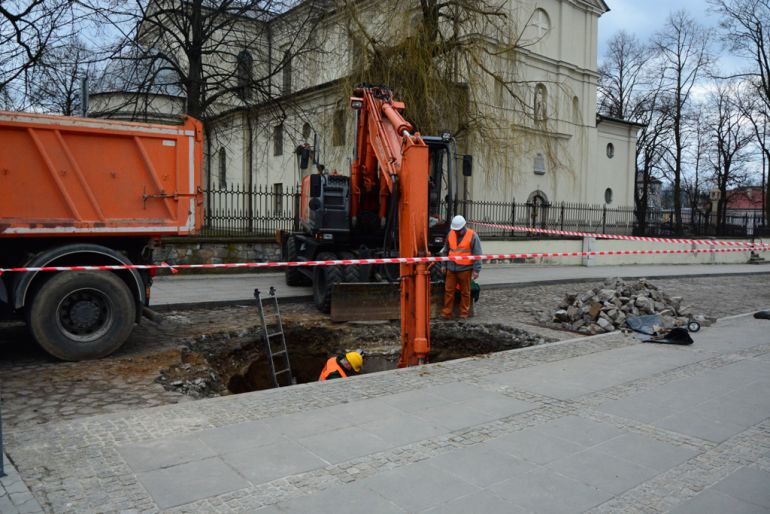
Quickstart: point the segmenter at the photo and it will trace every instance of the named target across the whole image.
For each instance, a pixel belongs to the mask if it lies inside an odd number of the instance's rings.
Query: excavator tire
[[[287,267],[285,273],[285,280],[287,285],[292,286],[306,286],[311,285],[312,280],[295,267]],[[286,257],[288,261],[297,261],[297,241],[295,236],[289,236],[286,241]]]
[[[315,305],[321,312],[328,313],[331,311],[331,302],[333,289],[336,284],[344,281],[344,266],[315,266],[313,273],[313,296]],[[330,252],[321,252],[317,255],[316,260],[337,260],[337,255]]]
[[[343,267],[343,281],[349,283],[366,282],[361,273],[363,266],[357,265],[348,265]],[[351,260],[357,258],[352,252],[342,251],[337,253],[339,259],[346,260]]]

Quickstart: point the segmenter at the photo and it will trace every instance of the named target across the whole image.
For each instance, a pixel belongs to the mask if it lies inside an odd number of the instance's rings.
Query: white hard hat
[[[460,230],[466,225],[466,221],[464,217],[461,215],[457,215],[452,219],[451,224],[451,229],[454,230]]]

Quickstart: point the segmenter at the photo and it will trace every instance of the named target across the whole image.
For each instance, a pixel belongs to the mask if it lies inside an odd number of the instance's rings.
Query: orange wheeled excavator
[[[395,100],[387,87],[363,85],[355,89],[350,103],[356,114],[356,136],[350,176],[319,174],[303,177],[300,210],[301,232],[284,235],[284,258],[297,261],[348,259],[398,255],[404,257],[430,256],[443,246],[453,212],[452,205],[456,157],[454,140],[448,135],[441,137],[422,137],[403,116],[404,104]],[[389,278],[400,283],[401,353],[399,367],[426,363],[429,350],[431,270],[428,263],[399,264],[398,278],[394,277],[394,266],[353,266],[287,267],[286,278],[288,285],[312,285],[316,305],[323,311],[329,311],[334,286],[341,283],[366,283]],[[463,173],[468,174],[470,158],[465,156]]]

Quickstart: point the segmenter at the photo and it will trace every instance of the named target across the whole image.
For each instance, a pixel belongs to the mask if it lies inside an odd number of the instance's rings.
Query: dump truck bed
[[[93,119],[0,112],[0,237],[40,236],[177,235],[194,233],[200,228],[202,220],[202,197],[199,172],[202,161],[201,123],[188,117],[182,125],[155,125]]]

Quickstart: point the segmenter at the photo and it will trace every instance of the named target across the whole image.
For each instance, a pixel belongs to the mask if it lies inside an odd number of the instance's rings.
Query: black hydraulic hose
[[[382,250],[386,257],[388,257],[387,253],[391,249],[393,241],[394,241],[395,223],[397,216],[397,211],[399,195],[399,185],[397,176],[393,176],[392,179],[393,183],[393,187],[391,195],[391,201],[386,224]],[[399,278],[393,278],[390,274],[390,269],[389,265],[384,265],[384,270],[386,278],[389,282],[395,282]]]

